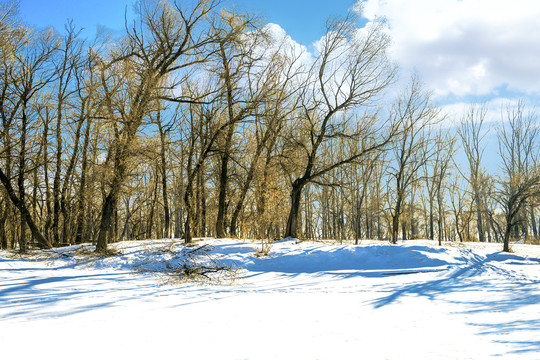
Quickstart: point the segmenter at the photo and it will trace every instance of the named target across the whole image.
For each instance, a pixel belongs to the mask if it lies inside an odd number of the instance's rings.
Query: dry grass
[[[270,253],[272,248],[272,241],[270,240],[263,240],[261,244],[261,248],[256,251],[254,255],[256,258],[265,257],[269,256]]]
[[[70,249],[64,248],[55,248],[48,250],[30,250],[25,253],[21,253],[15,250],[11,251],[7,253],[9,257],[16,260],[39,261],[44,262],[49,266],[53,266],[56,261],[62,259],[69,259],[76,265],[85,263],[90,264],[106,258],[122,255],[122,252],[118,250],[109,248],[106,252],[95,252],[95,246],[84,244]]]

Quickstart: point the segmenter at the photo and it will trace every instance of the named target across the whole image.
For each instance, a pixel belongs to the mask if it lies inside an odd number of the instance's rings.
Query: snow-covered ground
[[[2,359],[370,359],[540,359],[540,246],[515,245],[513,254],[500,253],[501,244],[447,244],[441,248],[428,241],[413,241],[394,246],[382,242],[364,241],[360,246],[284,241],[273,244],[269,257],[255,257],[260,243],[208,239],[189,249],[172,240],[134,241],[111,245],[121,254],[100,259],[87,254],[89,246],[66,248],[37,253],[21,260],[12,252],[0,252],[0,355]],[[190,263],[227,267],[235,271],[221,274],[221,283],[177,281],[186,260]]]

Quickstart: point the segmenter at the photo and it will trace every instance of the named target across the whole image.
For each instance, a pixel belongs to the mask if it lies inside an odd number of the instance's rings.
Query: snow
[[[501,244],[445,244],[440,248],[430,241],[413,241],[392,245],[376,241],[364,241],[358,246],[284,240],[273,244],[268,257],[255,257],[261,243],[227,239],[205,239],[198,241],[195,247],[187,248],[180,242],[168,239],[123,242],[110,246],[119,254],[108,257],[90,256],[91,246],[87,245],[35,252],[30,256],[22,258],[9,251],[0,251],[0,352],[3,359],[72,359],[118,358],[141,359],[164,357],[170,359],[540,359],[540,246],[513,245],[514,254],[500,253]],[[210,281],[180,281],[180,270],[187,261],[202,265],[222,266],[233,271],[213,274]]]

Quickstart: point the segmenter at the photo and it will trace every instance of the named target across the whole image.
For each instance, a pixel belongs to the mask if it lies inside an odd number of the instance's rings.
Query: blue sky
[[[487,101],[498,107],[507,99],[521,97],[534,104],[540,96],[540,82],[535,74],[540,74],[540,20],[540,1],[532,0],[491,0],[363,0],[366,21],[384,16],[393,40],[392,55],[405,74],[409,72],[417,72],[436,96],[440,104],[456,105],[473,101]],[[53,26],[61,32],[67,19],[73,19],[75,24],[86,29],[84,34],[90,37],[94,35],[98,24],[118,33],[123,31],[125,10],[131,17],[133,0],[20,0],[20,15],[30,25],[40,27]],[[325,21],[329,16],[342,15],[355,4],[354,0],[226,0],[225,4],[262,15],[265,22],[277,23],[297,42],[311,49],[311,45],[323,35]]]
[[[22,17],[27,23],[38,27],[53,26],[59,30],[63,30],[63,25],[67,19],[73,19],[75,24],[88,30],[84,34],[94,34],[98,24],[119,32],[123,30],[125,9],[132,16],[131,8],[134,0],[20,0],[20,12]],[[286,0],[274,0],[270,1],[262,0],[228,0],[226,3],[239,9],[262,15],[264,21],[278,24],[298,42],[308,46],[323,35],[325,21],[330,16],[343,15],[354,4],[354,0],[335,0],[331,1],[323,0],[302,1]]]
[[[84,35],[90,37],[94,35],[98,25],[107,27],[112,30],[120,32],[123,28],[125,11],[127,7],[131,14],[131,0],[20,0],[20,14],[22,18],[28,25],[40,28],[52,26],[59,32],[63,31],[63,28],[68,19],[73,19],[75,25],[86,29]]]
[[[538,108],[540,103],[540,1],[535,0],[396,0],[363,0],[365,22],[382,17],[386,20],[387,30],[392,39],[391,56],[401,69],[401,77],[406,81],[411,73],[416,72],[433,93],[435,101],[449,114],[450,124],[457,123],[470,102],[486,102],[488,109],[488,122],[494,123],[500,121],[501,110],[509,104],[515,104],[518,98],[525,100],[527,106]],[[85,36],[93,37],[99,24],[119,34],[123,31],[125,10],[131,17],[133,0],[20,0],[20,14],[23,20],[30,25],[40,27],[53,26],[61,32],[67,19],[73,19],[76,26],[87,28]],[[354,4],[356,0],[226,0],[226,4],[262,15],[265,22],[277,24],[289,34],[293,40],[312,49],[312,44],[323,35],[325,22],[328,17],[345,14]],[[493,157],[497,147],[491,140],[488,153]]]

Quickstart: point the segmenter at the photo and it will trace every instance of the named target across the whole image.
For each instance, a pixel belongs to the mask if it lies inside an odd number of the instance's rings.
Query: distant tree
[[[467,241],[466,236],[466,226],[469,222],[467,218],[467,195],[468,195],[467,191],[460,186],[460,178],[455,174],[451,179],[447,187],[449,191],[449,198],[451,206],[451,211],[453,215],[453,224],[455,233],[453,234],[457,235],[460,242]]]
[[[449,169],[455,153],[455,137],[447,134],[445,136],[440,130],[432,140],[435,144],[434,153],[429,163],[431,172],[426,174],[426,180],[430,201],[430,239],[434,238],[433,200],[436,200],[437,206],[438,241],[440,246],[444,236],[443,232],[445,219],[444,212],[444,200],[445,180],[450,174]]]
[[[458,131],[462,146],[469,164],[469,172],[468,176],[464,174],[464,178],[468,181],[472,192],[475,207],[477,228],[478,232],[478,237],[481,242],[486,241],[484,224],[485,222],[484,214],[485,206],[485,195],[482,191],[482,179],[484,176],[481,164],[484,149],[482,143],[483,135],[483,124],[485,120],[487,110],[485,106],[472,105],[461,121]]]
[[[393,107],[391,115],[396,123],[400,124],[401,128],[393,140],[392,149],[393,157],[390,161],[389,170],[394,196],[391,200],[390,212],[392,219],[391,242],[397,243],[400,222],[400,218],[404,210],[404,201],[412,187],[423,178],[420,173],[432,154],[434,149],[426,133],[427,127],[437,121],[440,112],[431,101],[430,94],[423,91],[421,84],[415,76],[406,90]]]
[[[505,219],[503,251],[510,251],[509,244],[513,227],[525,219],[518,215],[526,208],[528,200],[540,197],[540,130],[537,116],[534,112],[525,113],[525,107],[523,102],[519,102],[516,106],[507,108],[506,115],[498,130],[497,134],[502,164],[502,174],[499,181],[498,201],[503,210]]]

